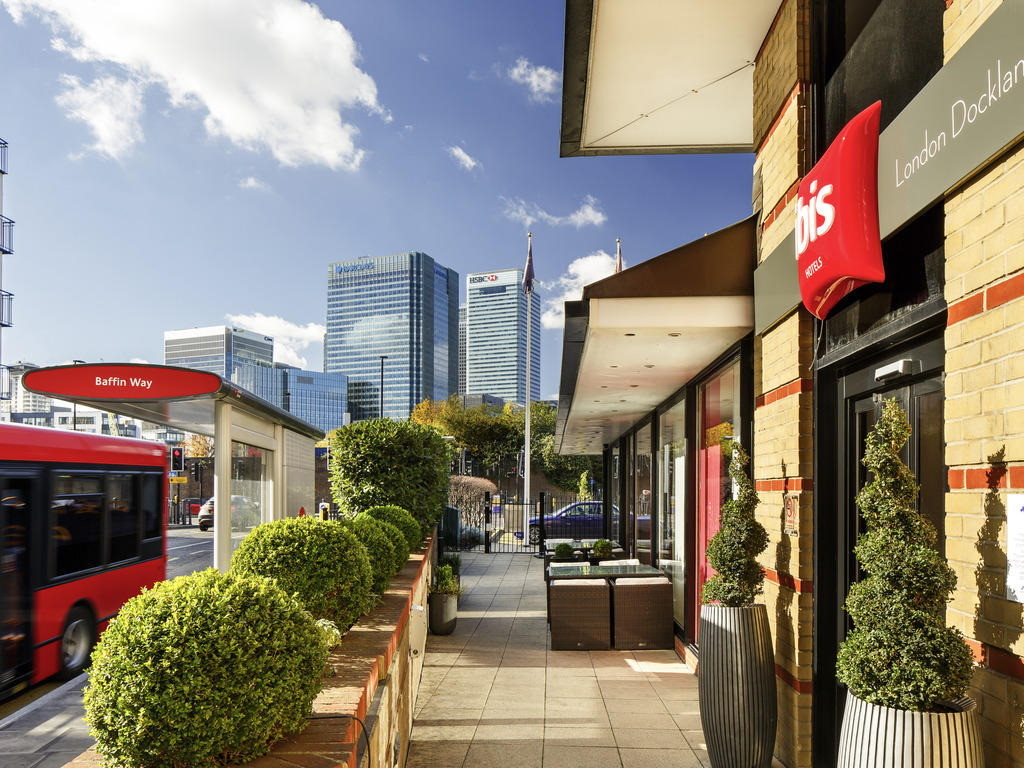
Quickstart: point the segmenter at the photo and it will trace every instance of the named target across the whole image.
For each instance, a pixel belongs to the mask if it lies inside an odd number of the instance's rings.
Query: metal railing
[[[6,291],[0,290],[0,327],[10,327],[13,323],[13,315],[12,311],[13,305],[13,294]]]
[[[0,253],[10,254],[13,253],[13,235],[14,221],[4,216],[0,215]]]
[[[8,366],[0,365],[0,400],[10,400],[12,397],[12,379],[10,369]]]

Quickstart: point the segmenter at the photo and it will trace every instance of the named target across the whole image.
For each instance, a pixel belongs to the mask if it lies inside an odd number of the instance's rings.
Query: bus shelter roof
[[[190,432],[214,437],[215,403],[220,400],[229,400],[233,407],[264,421],[317,440],[324,438],[324,433],[316,427],[214,373],[173,366],[126,363],[87,363],[39,368],[27,372],[21,380],[25,388],[39,394]]]

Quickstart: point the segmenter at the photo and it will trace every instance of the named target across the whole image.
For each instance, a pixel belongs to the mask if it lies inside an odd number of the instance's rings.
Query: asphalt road
[[[84,721],[82,692],[87,680],[87,673],[67,683],[43,683],[0,705],[0,761],[5,768],[60,768],[94,744]],[[205,569],[213,564],[213,532],[200,532],[197,527],[176,526],[168,530],[167,549],[167,577],[172,578]]]

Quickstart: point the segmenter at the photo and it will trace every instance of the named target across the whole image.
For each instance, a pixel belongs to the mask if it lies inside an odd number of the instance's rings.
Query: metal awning
[[[622,435],[754,328],[753,273],[756,263],[756,216],[748,219],[585,287],[582,301],[566,303],[561,376],[555,441],[561,454],[599,454],[606,445]]]
[[[753,63],[782,4],[781,0],[671,0],[566,0],[561,156],[662,153],[749,152],[753,150]]]
[[[172,366],[124,363],[89,363],[32,369],[24,375],[23,384],[27,389],[42,395],[171,427],[180,430],[214,437],[215,405],[218,400],[229,401],[236,409],[316,440],[325,437],[321,430],[214,373]]]

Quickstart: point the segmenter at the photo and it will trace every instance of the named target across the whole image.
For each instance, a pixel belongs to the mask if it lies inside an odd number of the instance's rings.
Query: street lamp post
[[[384,360],[389,359],[385,354],[380,356],[380,405],[379,414],[380,418],[384,418]]]
[[[73,430],[76,431],[78,430],[77,423],[77,403],[75,400],[73,403]],[[71,362],[75,365],[85,364],[85,361],[76,359]]]

